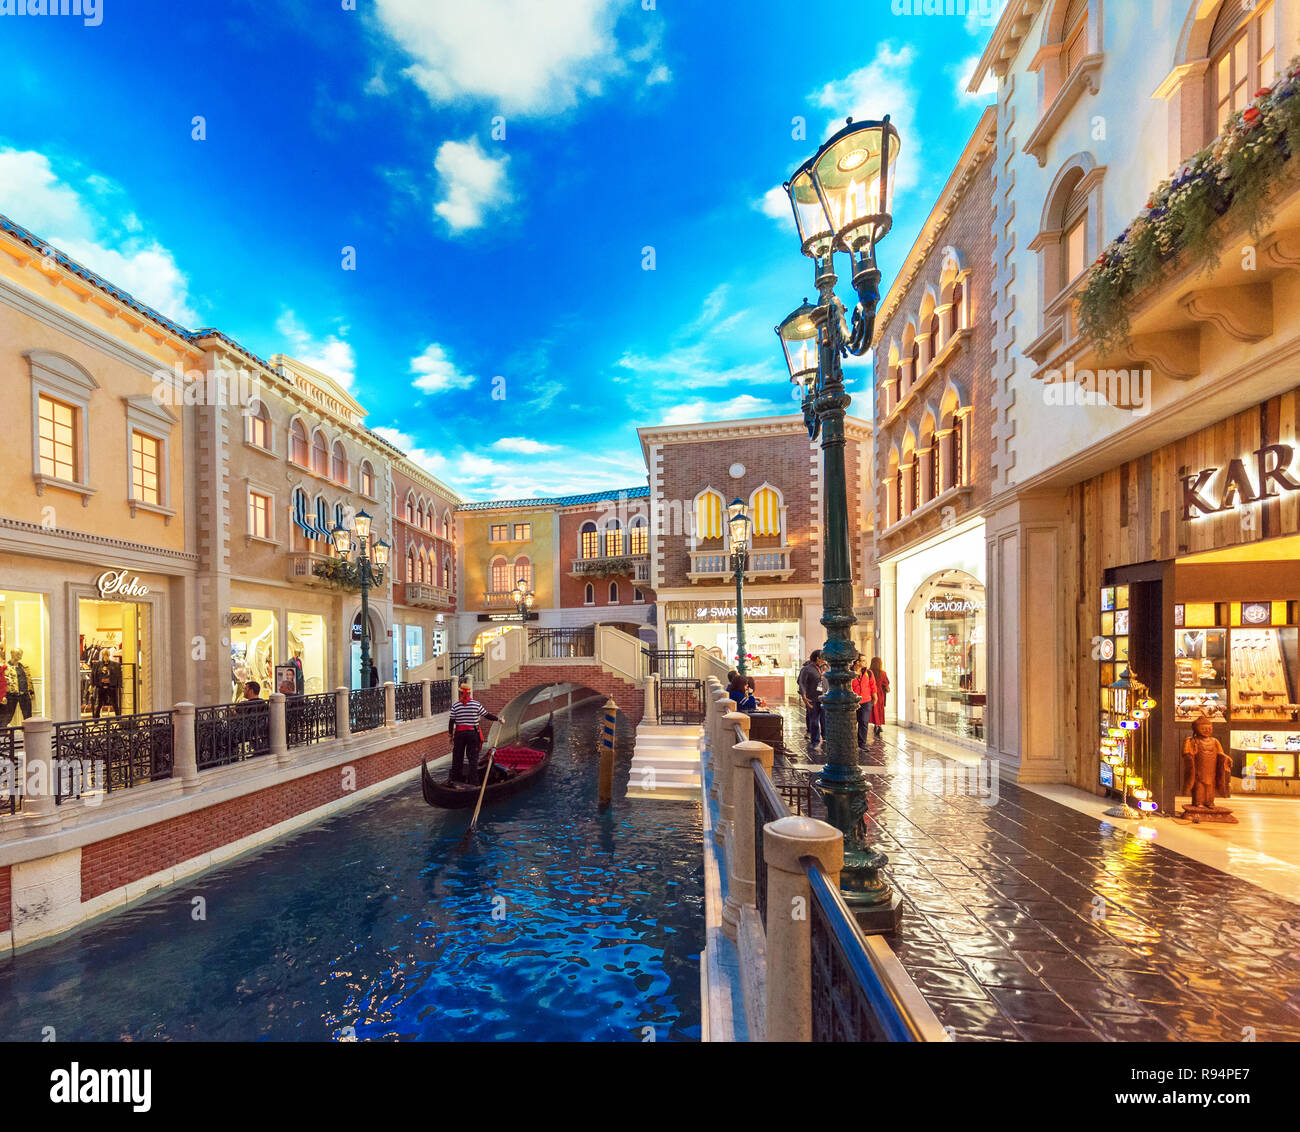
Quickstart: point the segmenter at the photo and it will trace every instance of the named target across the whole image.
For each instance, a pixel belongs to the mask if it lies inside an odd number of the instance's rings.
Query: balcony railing
[[[599,578],[606,577],[628,577],[637,582],[649,582],[649,554],[636,554],[575,558],[571,560],[571,576]]]
[[[21,762],[16,742],[17,731],[7,727],[0,731],[0,813],[7,809],[10,814],[17,812],[22,793]]]
[[[508,591],[487,591],[483,593],[482,607],[487,610],[507,610],[513,612],[517,611],[516,601],[513,590]]]
[[[384,698],[384,690],[382,687],[351,690],[349,701],[351,731],[355,733],[378,728],[383,726],[385,713]]]
[[[324,554],[305,552],[296,552],[289,554],[286,569],[286,576],[289,581],[322,586],[328,584],[322,579],[317,577],[313,572],[313,566],[318,562],[330,561],[330,556]]]
[[[172,712],[162,711],[107,718],[56,723],[53,729],[53,754],[55,765],[55,803],[93,791],[112,792],[171,777],[174,757]]]
[[[196,767],[200,770],[226,765],[270,753],[271,746],[269,701],[253,700],[232,704],[197,708],[195,712]]]
[[[395,716],[397,721],[402,722],[420,718],[423,712],[422,684],[417,683],[403,683],[395,685]]]
[[[465,678],[469,678],[475,681],[481,681],[483,677],[484,654],[472,652],[452,652],[448,654],[449,669],[453,683]]]
[[[763,577],[771,577],[783,580],[789,579],[793,572],[789,547],[751,549],[745,576],[748,581]],[[691,562],[688,577],[691,581],[714,581],[731,578],[733,574],[730,552],[716,550],[690,551]]]
[[[528,654],[530,659],[555,659],[594,656],[594,627],[588,627],[573,629],[543,629],[529,631]]]
[[[447,609],[453,605],[453,595],[449,589],[424,583],[414,582],[406,582],[404,590],[405,604],[415,606]]]
[[[337,735],[337,714],[335,693],[328,693],[286,697],[285,709],[287,747],[292,747],[312,744]]]

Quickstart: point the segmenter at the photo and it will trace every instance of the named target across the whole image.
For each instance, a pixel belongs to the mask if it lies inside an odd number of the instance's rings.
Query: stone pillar
[[[391,681],[385,681],[383,686],[384,698],[384,727],[396,727],[395,688],[395,684]]]
[[[770,745],[752,740],[734,743],[731,750],[730,769],[732,780],[732,852],[728,858],[729,885],[722,915],[722,929],[728,937],[735,941],[742,905],[755,905],[754,809],[755,782],[752,763],[756,758],[770,777],[775,753]]]
[[[766,971],[766,1040],[770,1042],[810,1042],[812,1037],[811,976],[810,887],[801,859],[810,856],[817,858],[837,888],[843,861],[843,834],[826,823],[811,818],[789,816],[764,825],[764,857],[767,868]]]
[[[749,715],[729,709],[722,717],[722,742],[715,761],[715,774],[720,784],[719,797],[721,821],[731,828],[733,795],[731,768],[731,754],[733,746],[738,742],[748,740],[750,721]],[[741,740],[736,738],[737,727],[741,732]]]
[[[659,723],[658,710],[658,676],[653,673],[647,676],[643,688],[644,699],[643,722],[653,725]]]
[[[343,740],[349,738],[351,733],[350,724],[350,689],[345,686],[339,686],[335,692],[336,701],[335,705],[336,713],[336,739]]]
[[[432,681],[424,678],[421,682],[421,700],[422,704],[421,711],[422,718],[430,718],[432,714],[431,709],[431,687]]]
[[[197,765],[195,715],[195,704],[181,701],[173,706],[173,776],[180,780],[184,789],[190,791],[197,787],[199,778]]]
[[[275,692],[269,697],[270,733],[270,755],[282,765],[289,762],[289,752],[287,741],[285,696],[281,693]]]
[[[24,749],[21,787],[24,793],[22,802],[24,818],[29,825],[42,825],[56,821],[55,790],[55,765],[53,747],[53,725],[50,719],[43,717],[31,717],[22,724]]]

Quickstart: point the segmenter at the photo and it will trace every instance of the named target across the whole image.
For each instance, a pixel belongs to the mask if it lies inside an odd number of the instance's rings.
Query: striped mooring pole
[[[611,697],[606,702],[603,709],[604,715],[600,742],[599,807],[600,812],[606,811],[611,806],[612,798],[615,729],[618,707]]]

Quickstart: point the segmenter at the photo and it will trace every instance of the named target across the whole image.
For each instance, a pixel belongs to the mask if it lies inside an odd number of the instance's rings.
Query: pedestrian
[[[373,661],[371,661],[369,675],[369,688],[376,688],[379,684],[379,675],[377,667]]]
[[[751,698],[755,701],[756,706],[756,710],[765,711],[768,706],[765,699],[756,696],[756,687],[755,680],[751,677],[743,677],[747,692]]]
[[[478,765],[482,741],[480,726],[482,719],[497,721],[498,717],[488,712],[481,703],[473,698],[470,684],[460,684],[458,702],[452,706],[449,716],[449,737],[452,743],[453,755],[451,783],[464,782],[477,785]]]
[[[805,664],[801,669],[797,680],[801,698],[805,707],[805,715],[809,747],[814,748],[821,745],[825,722],[822,698],[826,691],[826,684],[822,675],[826,666],[822,660],[822,650],[814,650]]]
[[[733,679],[728,693],[730,698],[735,704],[735,710],[739,712],[751,713],[759,709],[757,701],[751,690],[752,681],[738,674]]]
[[[880,738],[883,734],[883,726],[885,719],[885,707],[888,693],[890,689],[890,682],[880,658],[877,656],[872,658],[870,665],[870,671],[875,683],[876,692],[870,721],[875,725],[875,737]]]
[[[874,677],[865,659],[859,654],[854,663],[856,673],[851,685],[854,692],[859,698],[859,705],[856,711],[857,727],[857,740],[859,748],[864,748],[868,745],[871,717],[877,692]]]
[[[251,680],[244,684],[243,691],[243,701],[259,700],[261,691],[260,682]]]

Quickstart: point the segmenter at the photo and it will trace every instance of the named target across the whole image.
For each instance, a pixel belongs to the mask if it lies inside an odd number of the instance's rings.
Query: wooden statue
[[[1215,796],[1230,797],[1231,760],[1213,734],[1213,721],[1204,713],[1193,723],[1193,733],[1185,742],[1183,749],[1183,792],[1191,796],[1191,804],[1185,807],[1182,815],[1197,824],[1201,819],[1235,824],[1237,820],[1230,810],[1215,805]]]

